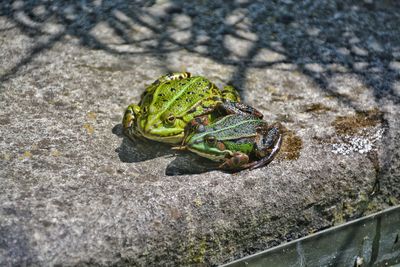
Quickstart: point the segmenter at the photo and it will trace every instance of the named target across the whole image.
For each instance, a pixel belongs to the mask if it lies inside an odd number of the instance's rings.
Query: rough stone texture
[[[400,4],[396,1],[298,1],[288,0],[264,2],[240,0],[225,4],[221,1],[71,1],[22,1],[2,0],[0,7],[0,265],[170,265],[216,265],[399,203],[400,194],[400,138],[399,134],[400,96]],[[219,85],[230,83],[240,89],[244,100],[263,112],[268,121],[281,121],[287,130],[282,151],[277,159],[265,168],[232,174],[219,171],[208,161],[187,153],[173,154],[167,145],[150,142],[132,141],[122,135],[120,122],[124,108],[137,100],[145,86],[164,73],[180,69],[205,76]]]

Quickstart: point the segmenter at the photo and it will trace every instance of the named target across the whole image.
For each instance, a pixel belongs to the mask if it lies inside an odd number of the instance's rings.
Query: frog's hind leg
[[[221,91],[221,94],[222,98],[227,100],[235,102],[239,102],[241,101],[240,96],[238,92],[233,86],[227,85],[226,87],[225,85]]]
[[[261,119],[263,118],[263,114],[261,112],[254,108],[249,105],[243,103],[231,101],[230,100],[227,100],[220,102],[217,106],[218,109],[222,110],[228,114],[237,114],[248,115],[250,114],[255,116]]]
[[[249,159],[248,155],[245,154],[240,152],[236,152],[229,158],[225,158],[224,162],[219,166],[219,168],[224,169],[236,171],[241,170],[246,168],[248,167],[244,167],[248,164],[249,160]]]
[[[280,132],[280,124],[278,123],[269,127],[265,126],[266,127],[261,127],[257,129],[256,144],[256,156],[262,159],[250,163],[245,167],[252,169],[254,169],[268,164],[272,161],[279,151],[282,143],[282,135]]]
[[[191,73],[187,72],[182,72],[178,73],[169,73],[158,78],[153,84],[158,84],[174,80],[181,80],[186,78],[190,78],[191,77]]]

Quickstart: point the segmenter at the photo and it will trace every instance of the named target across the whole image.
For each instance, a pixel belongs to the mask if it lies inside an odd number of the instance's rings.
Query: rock
[[[217,265],[364,215],[398,204],[400,196],[400,107],[399,68],[394,67],[399,61],[399,3],[386,0],[383,8],[376,2],[373,7],[336,0],[327,2],[321,0],[311,4],[295,1],[224,4],[220,1],[196,3],[181,1],[105,1],[66,3],[62,1],[3,1],[0,5],[0,104],[0,265],[85,265],[154,266]],[[277,158],[268,167],[232,174],[218,171],[213,163],[188,153],[174,153],[167,144],[127,139],[121,132],[122,113],[127,105],[138,100],[145,87],[165,72],[182,70],[205,76],[219,85],[230,83],[239,89],[245,102],[262,111],[267,121],[280,121],[286,129],[282,148]]]

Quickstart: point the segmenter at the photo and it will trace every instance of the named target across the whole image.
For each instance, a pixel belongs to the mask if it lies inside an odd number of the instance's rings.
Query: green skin
[[[146,89],[139,104],[131,104],[126,110],[124,115],[123,124],[126,134],[131,137],[143,137],[157,141],[174,144],[180,143],[184,137],[184,130],[188,123],[196,117],[208,114],[209,120],[214,120],[216,116],[213,111],[219,108],[226,113],[251,113],[256,115],[262,117],[261,113],[247,105],[240,103],[239,95],[233,87],[227,86],[220,90],[212,83],[205,78],[200,76],[192,77],[190,73],[184,72],[182,73],[173,73],[162,76]]]
[[[235,170],[240,170],[248,168],[253,169],[267,164],[272,161],[275,156],[278,152],[281,145],[282,137],[279,129],[281,125],[277,124],[269,125],[263,120],[253,115],[233,114],[224,117],[210,124],[201,124],[195,129],[191,128],[182,146],[175,149],[187,149],[199,155],[210,159],[216,161],[222,162],[220,168]]]

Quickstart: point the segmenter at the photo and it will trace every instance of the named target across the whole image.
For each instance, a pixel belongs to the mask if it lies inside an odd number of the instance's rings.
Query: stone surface
[[[400,193],[399,105],[400,95],[400,44],[399,37],[400,5],[395,1],[270,1],[233,1],[228,4],[218,1],[70,1],[21,1],[3,0],[0,6],[0,265],[97,265],[140,266],[217,265],[399,203]],[[287,129],[282,150],[276,160],[264,168],[232,174],[219,171],[208,161],[187,153],[174,154],[167,145],[151,142],[131,141],[122,135],[120,123],[125,106],[138,100],[145,86],[164,73],[182,70],[205,76],[219,85],[230,83],[240,89],[244,101],[262,111],[268,121],[280,121]]]

